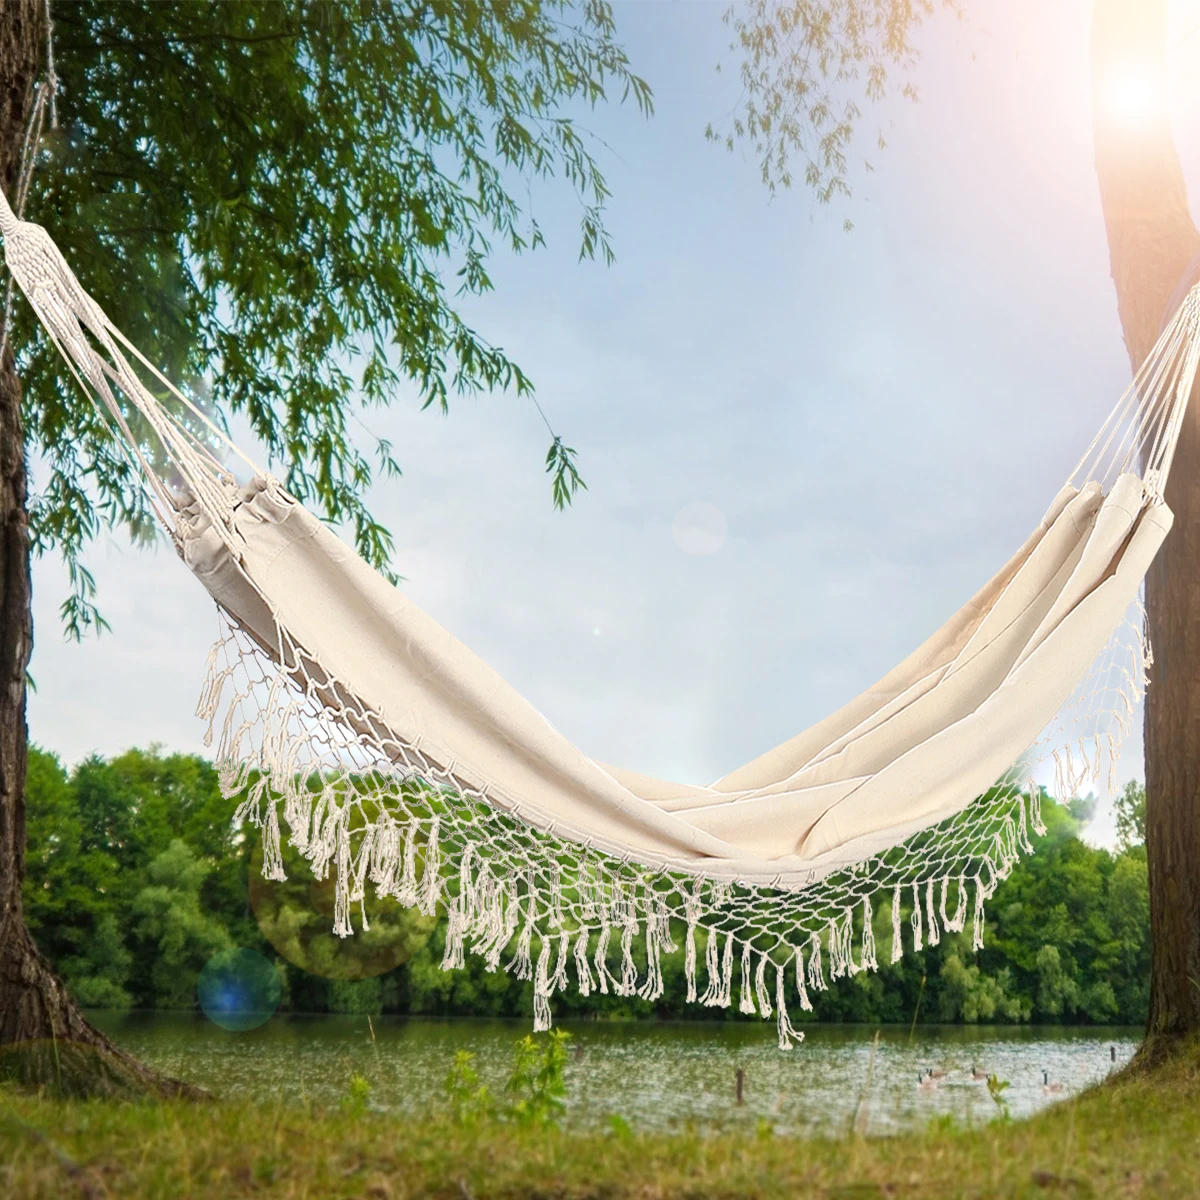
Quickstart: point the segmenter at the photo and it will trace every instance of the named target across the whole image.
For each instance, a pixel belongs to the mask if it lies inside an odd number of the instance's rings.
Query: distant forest
[[[254,831],[233,828],[234,802],[221,797],[215,769],[201,757],[135,749],[112,759],[90,758],[68,772],[48,751],[31,750],[28,784],[28,854],[24,893],[30,929],[80,1002],[98,1008],[195,1009],[198,973],[213,956],[233,947],[253,949],[275,963],[283,983],[283,1010],[314,1012],[485,1015],[529,1015],[533,987],[469,954],[464,971],[441,971],[446,922],[403,909],[393,901],[368,902],[371,930],[345,940],[332,936],[333,898],[329,884],[314,882],[299,857],[289,857],[287,883],[265,882]],[[1142,788],[1131,783],[1118,802],[1119,852],[1091,848],[1078,837],[1093,801],[1042,802],[1048,832],[987,904],[986,949],[973,953],[969,934],[943,935],[940,944],[812,994],[814,1014],[792,1005],[792,1019],[873,1022],[936,1021],[942,1022],[1141,1023],[1146,1017],[1149,970],[1149,919]],[[584,1001],[572,988],[552,1000],[556,1014],[746,1020],[736,1012],[687,1004],[681,951],[662,957],[665,994],[656,1002],[595,995]],[[876,918],[889,929],[883,947],[891,945],[888,905]]]

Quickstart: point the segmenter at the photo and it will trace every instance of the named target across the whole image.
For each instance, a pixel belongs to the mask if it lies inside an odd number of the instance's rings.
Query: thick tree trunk
[[[21,890],[24,873],[26,761],[27,757],[26,676],[32,642],[30,551],[26,505],[26,460],[21,415],[21,390],[10,346],[0,361],[0,1076],[72,1094],[107,1094],[151,1091],[160,1095],[203,1094],[197,1089],[162,1078],[126,1054],[88,1024],[32,940],[24,921]],[[13,196],[25,127],[45,36],[43,0],[0,0],[0,176],[7,195]]]
[[[1200,397],[1192,395],[1165,496],[1175,515],[1174,528],[1147,575],[1146,598],[1154,664],[1145,705],[1146,834],[1150,887],[1152,966],[1146,1053],[1152,1058],[1185,1035],[1200,1032]],[[1190,215],[1181,167],[1171,136],[1166,105],[1167,0],[1095,0],[1092,55],[1095,157],[1120,316],[1132,366],[1139,366],[1155,342],[1174,294],[1200,253],[1200,237]],[[1130,76],[1152,82],[1162,93],[1137,120],[1114,104],[1113,89]]]

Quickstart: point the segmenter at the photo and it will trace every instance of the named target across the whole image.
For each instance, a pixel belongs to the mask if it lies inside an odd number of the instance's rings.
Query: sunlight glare
[[[1127,129],[1139,129],[1150,123],[1165,103],[1165,90],[1162,80],[1142,65],[1128,65],[1114,72],[1105,85],[1104,97],[1107,114],[1114,124]]]

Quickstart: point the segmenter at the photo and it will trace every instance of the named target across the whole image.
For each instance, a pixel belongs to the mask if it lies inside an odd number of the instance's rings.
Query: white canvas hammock
[[[0,225],[10,271],[69,366],[147,478],[159,516],[182,558],[218,603],[226,632],[212,653],[199,711],[208,722],[226,795],[246,794],[237,815],[261,828],[267,877],[282,878],[281,839],[285,835],[321,877],[336,877],[336,931],[345,936],[368,887],[405,905],[449,913],[444,968],[462,967],[466,948],[534,983],[535,1025],[548,1027],[552,994],[568,986],[654,999],[662,992],[660,953],[683,935],[689,1001],[730,1006],[735,960],[740,960],[740,1010],[777,1018],[781,1047],[799,1036],[786,1015],[791,996],[809,1010],[809,991],[834,978],[876,966],[874,916],[880,899],[890,900],[893,961],[903,952],[905,907],[915,948],[964,927],[971,907],[975,947],[982,946],[983,904],[1041,826],[1035,767],[1053,758],[1061,797],[1114,766],[1149,663],[1138,590],[1172,520],[1162,495],[1200,353],[1200,288],[1193,289],[1038,528],[987,585],[891,673],[830,717],[707,787],[669,783],[596,762],[574,747],[488,666],[393,587],[270,476],[249,464],[241,484],[213,449],[222,435],[126,341],[82,288],[43,229],[17,219],[0,199]],[[170,391],[170,411],[142,382]]]

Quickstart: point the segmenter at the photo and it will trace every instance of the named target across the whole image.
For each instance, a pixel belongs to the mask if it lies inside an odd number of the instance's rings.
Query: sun
[[[1102,94],[1104,110],[1112,124],[1132,130],[1144,127],[1151,123],[1162,110],[1166,97],[1165,81],[1159,74],[1140,64],[1117,66],[1103,84]]]

